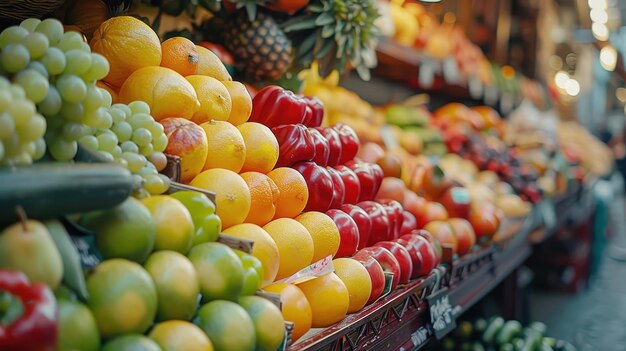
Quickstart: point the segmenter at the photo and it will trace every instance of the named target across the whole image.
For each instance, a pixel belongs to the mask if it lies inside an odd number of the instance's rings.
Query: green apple
[[[193,191],[179,191],[169,195],[172,197],[182,202],[191,214],[195,229],[195,234],[193,240],[193,246],[206,242],[211,242],[216,241],[221,231],[221,219],[215,214],[216,208],[214,203],[205,195],[199,192]]]

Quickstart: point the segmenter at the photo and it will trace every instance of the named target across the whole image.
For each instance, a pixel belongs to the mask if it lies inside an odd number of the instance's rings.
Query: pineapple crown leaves
[[[368,70],[377,64],[375,48],[378,31],[374,23],[375,19],[379,16],[375,0],[313,0],[307,7],[305,12],[288,20],[282,24],[284,31],[290,34],[294,42],[299,42],[299,48],[297,52],[298,61],[305,66],[311,63],[315,60],[319,61],[320,71],[323,76],[327,76],[335,68],[342,72],[348,64],[352,65],[363,79],[368,80],[370,76]]]

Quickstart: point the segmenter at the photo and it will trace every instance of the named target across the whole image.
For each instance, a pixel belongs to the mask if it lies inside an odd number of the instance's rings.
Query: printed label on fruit
[[[224,244],[228,246],[233,249],[239,250],[249,254],[252,252],[253,247],[254,243],[252,240],[240,238],[235,237],[224,234],[219,234],[217,242]]]
[[[284,283],[299,284],[323,275],[331,273],[335,270],[332,261],[332,256],[328,256],[308,266],[291,276],[287,278],[281,280],[275,283]]]
[[[436,293],[428,297],[427,300],[429,306],[430,318],[430,322],[437,340],[442,338],[456,327],[456,323],[454,316],[447,289],[443,288]]]

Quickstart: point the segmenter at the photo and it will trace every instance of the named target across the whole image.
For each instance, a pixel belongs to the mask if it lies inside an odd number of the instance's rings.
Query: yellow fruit
[[[157,66],[152,66],[139,69],[130,75],[123,83],[119,91],[119,101],[126,104],[138,100],[145,101],[150,107],[152,116],[158,121],[170,117],[178,117],[187,119],[191,119],[201,106],[193,86],[186,79],[176,72],[168,68]]]
[[[267,299],[257,296],[244,296],[239,299],[239,303],[249,314],[255,326],[256,342],[256,351],[276,351],[280,345],[284,338],[285,332],[285,322],[280,309]]]
[[[342,280],[349,292],[349,302],[348,313],[353,313],[362,309],[366,304],[370,296],[372,285],[370,276],[366,268],[359,262],[350,258],[339,258],[332,261],[335,270],[335,274]]]
[[[111,87],[111,86],[102,81],[96,81],[96,86],[97,86],[107,91],[111,96],[111,103],[114,104],[118,103],[119,99],[118,94],[118,92]]]
[[[225,229],[237,224],[243,223],[250,209],[251,198],[250,197],[250,191],[245,181],[235,172],[225,169],[216,168],[208,170],[202,172],[191,181],[190,185],[214,192],[216,195],[216,212],[222,221],[222,227]]]
[[[239,172],[243,166],[246,156],[247,150],[242,136],[238,129],[229,123],[224,121],[212,120],[200,125],[204,130],[206,134],[208,142],[208,148],[209,152],[205,161],[203,169],[222,168],[230,170],[234,172]]]
[[[224,234],[240,238],[248,239],[254,241],[252,255],[260,260],[262,262],[264,275],[263,281],[263,285],[266,285],[274,281],[279,268],[280,259],[278,247],[270,235],[262,228],[253,224],[245,223],[243,224],[235,225],[223,231]]]
[[[197,326],[187,321],[175,320],[158,323],[152,330],[149,335],[163,350],[172,351],[214,351],[213,345],[207,335]]]
[[[195,74],[198,65],[199,57],[197,50],[194,43],[188,39],[183,37],[174,37],[164,41],[161,45],[162,49],[162,58],[160,66],[169,68],[184,76]]]
[[[297,171],[291,168],[285,167],[279,167],[266,174],[272,179],[279,189],[279,194],[276,211],[274,218],[293,218],[301,213],[307,203],[309,196],[308,188],[304,177]]]
[[[309,232],[312,238],[314,246],[314,253],[312,262],[315,262],[328,256],[334,256],[337,252],[340,242],[340,233],[334,221],[326,214],[319,212],[312,211],[303,213],[295,218],[294,219],[303,225]]]
[[[325,275],[303,283],[298,285],[305,295],[311,306],[312,312],[312,326],[315,328],[324,328],[338,322],[344,318],[348,310],[349,304],[349,293],[347,287],[335,273],[330,273]]]
[[[276,204],[279,194],[278,186],[266,175],[258,172],[247,172],[241,174],[241,176],[247,184],[250,190],[251,196],[251,208],[245,220],[245,223],[251,223],[263,226],[273,219],[276,209]]]
[[[314,248],[311,236],[305,227],[297,221],[287,218],[282,218],[271,221],[267,224],[263,228],[274,240],[278,248],[280,256],[280,264],[276,279],[279,280],[290,276],[307,266],[312,262]]]
[[[192,121],[199,124],[212,120],[226,121],[230,115],[233,104],[228,90],[221,82],[214,78],[208,76],[198,75],[190,75],[184,78],[193,86],[201,106],[192,117]]]
[[[241,170],[243,172],[255,171],[266,174],[272,170],[276,164],[279,156],[279,145],[277,139],[269,128],[259,123],[253,122],[248,122],[238,125],[237,128],[241,134],[245,144],[246,152],[245,160]]]
[[[104,81],[114,87],[119,88],[132,73],[143,67],[160,65],[161,59],[161,45],[157,34],[145,23],[131,16],[118,16],[103,22],[94,33],[90,43],[93,52],[103,55],[108,61],[110,65],[110,70]]]
[[[266,287],[262,290],[272,293],[280,294],[281,307],[281,311],[285,320],[294,323],[294,328],[292,332],[292,342],[297,340],[310,330],[312,322],[312,314],[311,307],[304,293],[296,286],[292,284],[277,283]]]
[[[196,44],[196,49],[199,56],[199,60],[196,72],[197,75],[204,75],[212,77],[222,82],[227,81],[231,81],[232,79],[229,73],[224,65],[217,56],[210,50],[206,48]]]
[[[230,94],[232,102],[232,110],[227,121],[236,126],[237,126],[249,120],[252,108],[252,100],[250,95],[244,84],[234,81],[222,81],[222,83],[228,90]]]
[[[186,207],[178,200],[166,195],[158,195],[143,199],[142,202],[150,212],[157,228],[156,239],[154,247],[154,251],[163,250],[170,250],[178,252],[182,254],[187,254],[191,246],[195,231],[192,218]]]

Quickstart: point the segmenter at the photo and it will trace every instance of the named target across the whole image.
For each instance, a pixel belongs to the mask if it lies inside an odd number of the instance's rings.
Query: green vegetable
[[[513,338],[520,334],[522,330],[522,325],[518,321],[514,320],[509,320],[511,321],[507,321],[499,332],[496,338],[496,344],[503,344],[512,342]]]
[[[547,331],[547,327],[544,323],[536,321],[536,322],[531,323],[528,327],[538,332],[542,337],[546,335]]]
[[[44,223],[58,250],[61,256],[63,264],[63,276],[62,280],[64,284],[75,291],[82,300],[87,300],[89,296],[87,291],[84,273],[83,272],[79,254],[63,224],[56,220],[45,221]]]
[[[501,317],[495,317],[490,321],[485,330],[482,338],[483,342],[488,344],[492,344],[496,341],[496,337],[500,331],[503,327],[505,323],[504,319]]]

